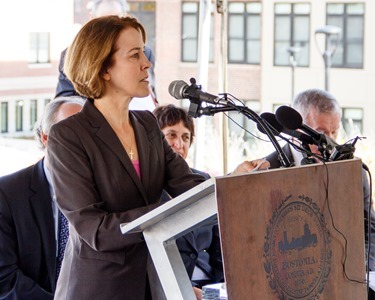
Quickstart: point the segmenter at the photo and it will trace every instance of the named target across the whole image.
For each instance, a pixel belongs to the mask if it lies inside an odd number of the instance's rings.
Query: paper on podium
[[[375,290],[375,271],[370,271],[369,274],[369,286],[374,292]]]
[[[215,284],[207,285],[202,287],[202,300],[227,300],[228,298],[227,294],[226,285],[225,283],[217,283]]]

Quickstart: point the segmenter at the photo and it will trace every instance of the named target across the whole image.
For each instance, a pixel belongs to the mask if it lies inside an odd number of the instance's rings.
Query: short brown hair
[[[136,18],[130,17],[107,16],[93,19],[84,25],[78,33],[70,47],[68,47],[67,53],[64,64],[64,71],[68,78],[73,84],[76,91],[83,96],[93,99],[98,98],[103,94],[105,86],[102,75],[110,65],[112,56],[115,51],[114,46],[121,31],[130,27],[134,28],[140,32],[144,43],[146,42],[146,35],[144,27],[138,22]]]
[[[190,145],[192,145],[195,134],[195,129],[194,122],[191,116],[189,116],[186,110],[182,108],[176,106],[172,104],[168,104],[170,105],[158,106],[153,112],[158,122],[159,126],[162,130],[168,126],[174,126],[182,121],[184,126],[189,130],[191,134],[190,141]]]

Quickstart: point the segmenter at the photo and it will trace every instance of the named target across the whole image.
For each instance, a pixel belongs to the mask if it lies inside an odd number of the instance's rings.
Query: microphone
[[[285,138],[280,135],[280,130],[282,127],[277,121],[273,123],[272,117],[273,113],[264,113],[258,117],[257,120],[257,128],[263,133],[267,135],[273,144],[275,148],[278,155],[279,160],[283,167],[289,167],[293,166],[293,165],[278,143],[275,137],[276,136],[280,136],[281,138]],[[269,118],[270,122],[268,122],[267,118],[268,120]]]
[[[227,101],[222,102],[222,99],[215,95],[210,94],[201,90],[201,86],[196,85],[196,81],[194,78],[190,78],[191,86],[182,80],[176,80],[170,83],[169,87],[169,91],[170,95],[178,100],[187,99],[194,101],[205,102],[213,104],[227,104]]]
[[[296,138],[302,142],[305,143],[310,144],[314,144],[316,143],[314,139],[310,136],[303,133],[299,131],[287,129],[277,121],[275,114],[267,112],[260,114],[260,116],[265,120],[266,120],[269,125],[271,125],[274,134],[278,136],[282,133],[284,133],[288,135]],[[258,125],[257,124],[258,130],[259,130],[263,133],[265,133],[263,129]]]
[[[314,139],[318,141],[326,136],[316,131],[307,125],[303,124],[303,120],[301,115],[300,115],[298,111],[297,111],[291,107],[287,106],[280,106],[276,111],[276,117],[277,121],[288,129],[293,130],[297,129],[301,129],[311,136]]]
[[[260,115],[260,117],[263,119],[270,125],[270,128],[275,135],[279,136],[283,128],[283,127],[279,122],[278,123],[274,114],[269,112],[265,112]],[[259,131],[265,134],[265,132],[263,128],[258,124],[257,123],[257,127]]]
[[[313,138],[299,131],[294,130],[290,130],[282,126],[276,119],[275,114],[267,112],[260,115],[270,126],[276,136],[278,136],[283,139],[295,148],[301,151],[303,158],[301,161],[301,165],[311,164],[316,162],[312,156],[311,158],[311,150],[308,144],[312,144],[315,142]],[[289,140],[282,136],[281,133],[284,133],[297,139],[302,142],[301,147],[295,145]],[[263,133],[265,132],[258,124],[258,129]]]
[[[290,130],[301,129],[310,136],[313,140],[313,144],[317,145],[319,150],[322,154],[325,159],[329,158],[331,150],[338,145],[337,143],[327,136],[316,131],[312,128],[305,124],[303,124],[303,120],[301,115],[296,110],[291,107],[287,106],[280,106],[276,111],[276,117],[277,121],[285,127]]]

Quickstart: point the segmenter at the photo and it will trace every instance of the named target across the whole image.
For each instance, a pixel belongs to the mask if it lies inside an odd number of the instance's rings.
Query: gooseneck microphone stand
[[[242,114],[260,126],[268,137],[276,150],[282,167],[292,167],[294,164],[290,162],[290,161],[282,149],[275,136],[272,132],[267,123],[256,113],[247,107],[240,105],[236,105],[227,99],[228,94],[224,93],[222,98],[220,102],[221,102],[220,106],[211,106],[201,107],[198,98],[190,97],[189,99],[195,108],[195,111],[192,111],[189,107],[189,114],[193,117],[201,117],[202,115],[211,116],[217,113],[221,112],[236,111]],[[226,100],[226,104],[222,105],[223,99]]]

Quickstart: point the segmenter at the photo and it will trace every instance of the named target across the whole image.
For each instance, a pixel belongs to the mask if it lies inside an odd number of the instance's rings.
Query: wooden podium
[[[319,164],[258,172],[243,176],[217,178],[216,184],[218,212],[227,287],[228,299],[318,299],[322,300],[343,299],[367,299],[365,261],[363,200],[362,191],[362,176],[361,161],[356,159],[325,164]]]
[[[213,178],[130,223],[120,225],[123,234],[142,230],[165,295],[159,299],[184,300],[196,299],[174,239],[205,223],[215,221],[218,213],[228,298],[232,300],[253,299],[310,299],[330,300],[335,299],[366,299],[364,231],[361,160],[356,159],[345,161],[255,172],[244,175]]]

